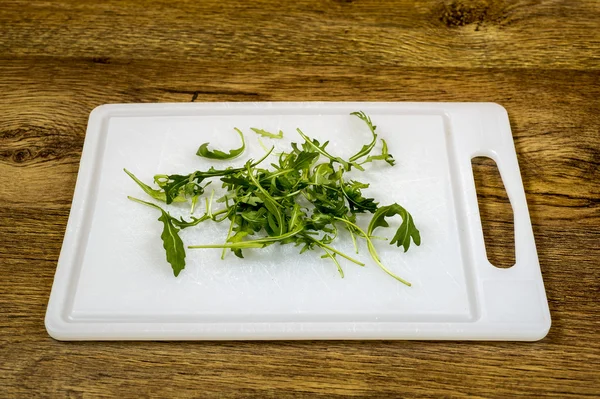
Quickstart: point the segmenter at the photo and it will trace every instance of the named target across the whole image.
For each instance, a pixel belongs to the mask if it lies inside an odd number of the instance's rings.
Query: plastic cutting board
[[[503,107],[492,103],[263,103],[210,103],[101,105],[91,113],[69,220],[47,311],[46,326],[50,336],[60,340],[136,340],[335,339],[537,340],[548,334],[550,316],[507,113]],[[410,281],[413,287],[404,286],[383,272],[371,260],[364,244],[356,256],[366,263],[365,268],[342,260],[345,276],[341,278],[332,262],[313,250],[299,255],[299,248],[287,244],[246,251],[244,260],[229,254],[222,261],[220,249],[187,249],[187,268],[175,279],[165,257],[160,238],[162,227],[155,210],[127,200],[127,195],[149,199],[123,171],[125,167],[149,184],[155,174],[185,174],[221,163],[199,158],[194,154],[201,143],[208,142],[215,148],[238,148],[240,140],[232,128],[241,128],[247,140],[246,154],[230,163],[239,167],[249,158],[258,158],[265,153],[250,127],[284,132],[284,140],[261,139],[266,145],[285,150],[291,141],[302,142],[295,128],[321,141],[330,140],[329,151],[346,158],[371,139],[365,124],[348,113],[363,109],[373,120],[380,138],[385,138],[397,162],[393,168],[383,162],[369,165],[359,179],[372,183],[367,193],[385,204],[398,202],[410,211],[422,235],[422,246],[412,246],[407,253],[382,241],[375,241],[383,262],[397,274]],[[482,155],[496,160],[514,212],[516,265],[507,269],[496,268],[487,260],[470,159]],[[223,242],[228,225],[208,222],[180,233],[185,245]],[[342,233],[335,247],[350,254],[353,250],[350,238]],[[189,215],[189,206],[169,206],[172,215]],[[395,229],[378,229],[390,238]]]

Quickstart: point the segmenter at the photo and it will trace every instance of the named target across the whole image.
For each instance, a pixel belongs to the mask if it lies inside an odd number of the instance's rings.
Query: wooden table
[[[507,397],[520,396],[591,397],[600,395],[600,169],[600,1],[417,1],[334,0],[282,2],[252,1],[46,1],[4,0],[0,5],[0,343],[0,397],[93,397],[98,396],[157,397],[252,396],[263,397],[308,396]],[[505,106],[510,116],[553,320],[549,336],[538,343],[409,342],[56,342],[46,334],[43,319],[70,207],[89,111],[103,103],[218,101],[280,101],[284,100],[447,101],[496,101]],[[475,161],[484,218],[492,230],[486,235],[490,257],[503,258],[512,246],[511,218],[499,178],[489,178],[492,166],[486,161]]]

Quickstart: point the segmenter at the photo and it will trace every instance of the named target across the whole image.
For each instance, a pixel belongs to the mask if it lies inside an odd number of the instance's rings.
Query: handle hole
[[[478,204],[482,225],[487,258],[491,264],[499,268],[511,268],[515,263],[514,217],[512,208],[496,163],[493,159],[483,156],[476,156],[471,161],[477,194]]]

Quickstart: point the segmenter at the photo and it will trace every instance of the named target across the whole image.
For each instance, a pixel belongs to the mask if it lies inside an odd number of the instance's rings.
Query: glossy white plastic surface
[[[46,328],[52,337],[63,340],[220,339],[424,339],[537,340],[545,336],[550,326],[550,316],[508,118],[505,109],[493,103],[192,103],[107,105],[96,108],[90,116],[73,203],[46,316]],[[224,163],[201,159],[194,154],[200,143],[209,142],[216,148],[228,149],[240,146],[234,127],[246,132],[247,152],[232,164],[241,165],[249,158],[259,158],[264,152],[250,126],[285,132],[284,140],[261,139],[266,145],[285,150],[291,141],[301,142],[295,128],[321,141],[330,140],[329,151],[347,157],[371,139],[365,124],[348,113],[361,109],[370,115],[397,161],[395,168],[383,163],[368,165],[365,172],[351,172],[372,185],[366,192],[384,204],[399,202],[411,212],[422,235],[422,246],[412,246],[407,253],[382,241],[376,241],[383,262],[413,285],[408,288],[387,275],[372,262],[364,245],[357,256],[367,264],[364,268],[342,260],[345,276],[341,279],[333,263],[312,250],[300,255],[297,247],[275,245],[259,250],[246,250],[244,260],[229,254],[221,261],[219,249],[187,249],[186,268],[176,279],[164,257],[157,211],[128,200],[127,195],[149,199],[123,171],[125,167],[149,184],[156,173],[184,174]],[[472,156],[487,155],[496,161],[513,208],[515,223],[516,264],[510,269],[498,269],[487,261],[471,165]],[[207,222],[181,232],[185,245],[223,242],[228,226]],[[342,233],[335,247],[353,254],[350,237]],[[168,206],[173,215],[189,216],[189,206]],[[378,229],[377,233],[391,237],[400,220],[389,229]]]

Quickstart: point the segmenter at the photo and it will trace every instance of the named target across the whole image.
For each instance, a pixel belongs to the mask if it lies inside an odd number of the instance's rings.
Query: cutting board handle
[[[508,117],[506,110],[500,105],[491,103],[484,107],[482,113],[482,129],[477,136],[469,158],[469,162],[475,157],[481,156],[488,157],[494,160],[497,166],[513,211],[514,219],[515,254],[516,261],[514,267],[516,274],[527,273],[524,269],[539,270],[539,266],[536,247],[525,194]],[[481,220],[479,217],[477,231],[481,239],[479,244],[485,249]],[[474,179],[472,179],[472,189],[471,202],[477,201]]]
[[[537,339],[544,337],[550,326],[550,316],[533,234],[524,188],[519,167],[507,112],[504,107],[494,103],[478,103],[473,105],[471,112],[459,116],[453,115],[451,134],[464,195],[461,201],[465,205],[466,235],[471,245],[469,253],[473,267],[473,288],[479,292],[475,297],[479,298],[478,309],[479,316],[484,322],[512,324],[521,328],[525,323],[532,329],[531,336]],[[500,268],[491,264],[487,257],[473,171],[471,163],[472,159],[480,156],[489,157],[495,161],[512,208],[514,217],[515,257],[515,265],[509,268]]]

